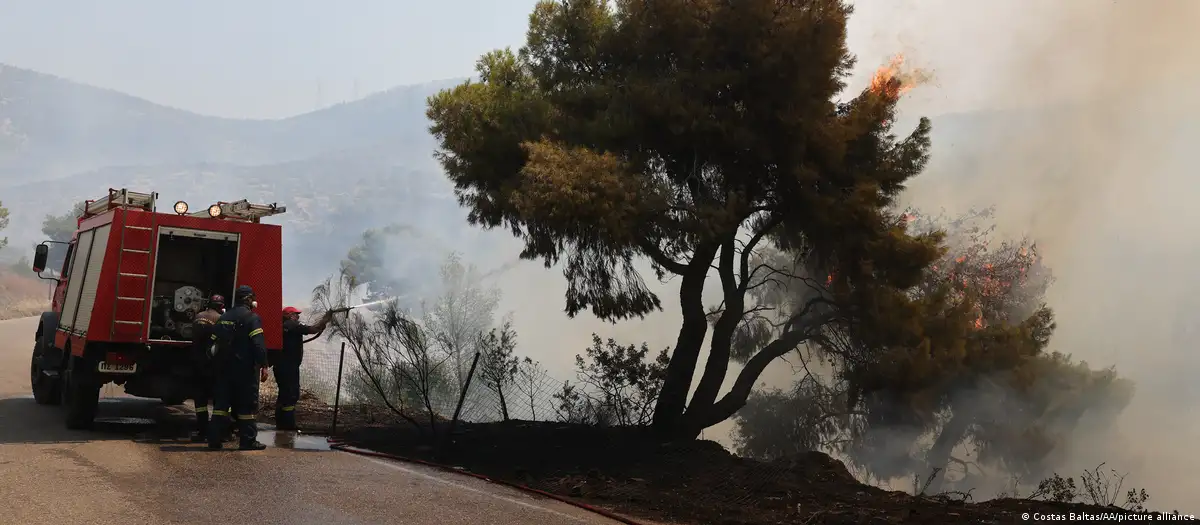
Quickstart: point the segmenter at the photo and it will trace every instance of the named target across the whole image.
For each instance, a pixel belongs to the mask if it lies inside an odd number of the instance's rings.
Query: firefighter
[[[212,338],[214,326],[219,320],[224,311],[224,298],[220,295],[212,295],[205,310],[197,314],[193,321],[193,357],[196,371],[194,389],[194,401],[196,416],[196,431],[192,438],[192,442],[201,443],[207,438],[209,419],[209,404],[213,397],[214,381],[210,350],[213,344]]]
[[[274,376],[278,386],[278,393],[275,414],[277,429],[291,431],[298,430],[296,422],[296,404],[299,400],[300,392],[300,369],[303,357],[304,337],[310,335],[321,335],[333,314],[327,312],[314,326],[301,323],[299,317],[302,311],[290,306],[283,309],[283,349],[273,367]]]
[[[252,287],[241,285],[235,291],[234,306],[221,316],[214,330],[213,338],[218,346],[215,359],[216,374],[215,407],[231,407],[236,417],[240,450],[262,450],[267,446],[257,441],[256,415],[259,390],[259,383],[266,381],[268,364],[261,319],[253,310],[257,305]],[[209,428],[208,447],[215,450],[221,450],[228,414],[220,414],[226,417],[216,419]]]

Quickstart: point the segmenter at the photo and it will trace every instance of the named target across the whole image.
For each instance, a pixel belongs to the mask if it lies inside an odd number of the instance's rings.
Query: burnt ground
[[[510,481],[632,515],[670,523],[716,525],[817,523],[824,524],[884,524],[1021,523],[1023,513],[1123,512],[1119,509],[1012,499],[970,503],[946,497],[916,497],[903,492],[891,492],[857,482],[842,463],[818,451],[770,464],[736,457],[713,441],[698,441],[669,445],[656,444],[643,430],[607,429],[550,423],[513,421],[506,423],[461,425],[451,444],[438,451],[413,426],[379,425],[350,429],[341,436],[347,444],[413,458],[446,463],[497,479]]]
[[[1013,499],[970,503],[957,496],[914,496],[904,492],[888,491],[857,482],[842,463],[823,453],[813,452],[770,463],[736,457],[715,442],[701,441],[661,445],[642,429],[602,428],[557,423],[516,421],[484,424],[459,423],[452,440],[431,440],[429,430],[404,423],[385,409],[347,406],[340,412],[337,434],[346,444],[405,457],[451,465],[482,475],[528,486],[631,516],[667,523],[706,525],[793,524],[1001,524],[1029,522],[1021,514],[1045,514],[1125,512],[1117,508]],[[333,409],[306,393],[299,406],[300,428],[317,433],[329,432]],[[270,422],[273,400],[264,399],[260,418]]]

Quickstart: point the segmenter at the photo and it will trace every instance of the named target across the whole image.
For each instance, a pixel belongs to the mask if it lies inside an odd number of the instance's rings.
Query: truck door
[[[67,286],[69,269],[71,268],[71,263],[76,241],[73,239],[67,246],[66,253],[56,284],[52,302],[52,310],[60,313]]]

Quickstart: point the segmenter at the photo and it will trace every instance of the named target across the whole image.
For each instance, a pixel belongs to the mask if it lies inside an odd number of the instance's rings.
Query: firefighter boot
[[[232,422],[237,420],[237,415],[236,411],[230,410],[230,424],[225,429],[222,435],[223,442],[231,442],[237,439],[239,433],[239,426]]]
[[[257,434],[256,421],[251,417],[246,419],[239,418],[238,422],[239,438],[239,450],[246,451],[265,450],[266,445],[256,440]]]
[[[233,425],[231,419],[226,410],[221,410],[213,409],[212,416],[208,424],[207,433],[208,448],[214,450],[222,450],[224,442],[229,441],[226,437],[230,432]]]
[[[210,422],[208,407],[196,407],[196,431],[191,437],[191,441],[194,443],[204,443],[208,438],[208,429]]]
[[[293,431],[298,430],[296,423],[295,412],[295,406],[286,406],[276,411],[276,427],[278,430],[289,431]]]

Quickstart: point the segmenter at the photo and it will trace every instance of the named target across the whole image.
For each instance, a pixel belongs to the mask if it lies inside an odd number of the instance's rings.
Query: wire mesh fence
[[[481,379],[478,373],[470,377],[470,360],[464,359],[462,363],[439,363],[441,381],[432,380],[423,388],[389,370],[395,363],[369,362],[359,356],[341,340],[317,340],[306,345],[301,368],[301,400],[297,409],[297,416],[302,430],[335,432],[335,413],[340,412],[340,429],[345,430],[363,425],[394,423],[405,420],[405,416],[415,419],[428,417],[431,412],[437,421],[450,421],[459,408],[458,421],[468,423],[487,423],[508,420],[581,422],[561,413],[555,394],[562,390],[563,383],[530,360],[515,367],[509,380],[498,386]],[[278,387],[272,376],[260,389],[260,419],[273,423]]]
[[[674,497],[682,509],[698,498],[720,507],[754,506],[762,502],[763,494],[786,494],[797,491],[796,482],[825,474],[807,472],[812,466],[790,461],[768,463],[739,459],[709,441],[665,447],[648,437],[654,398],[644,399],[635,391],[601,385],[582,376],[556,377],[530,359],[519,359],[499,375],[483,373],[483,366],[466,359],[438,362],[441,373],[419,386],[405,380],[414,376],[398,372],[396,363],[372,362],[338,341],[321,341],[307,345],[301,371],[303,395],[296,416],[302,430],[352,436],[364,446],[406,456],[444,461],[491,476],[513,479],[532,487],[568,496],[632,503],[661,499],[668,506]],[[261,391],[261,418],[271,422],[277,389],[271,380]],[[433,456],[444,441],[455,443],[449,456]]]

